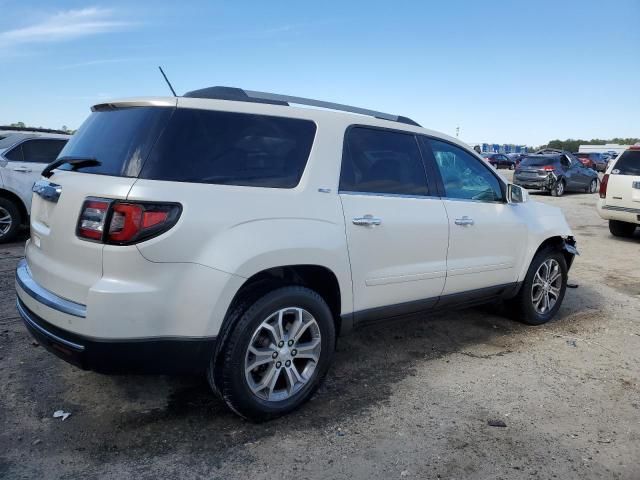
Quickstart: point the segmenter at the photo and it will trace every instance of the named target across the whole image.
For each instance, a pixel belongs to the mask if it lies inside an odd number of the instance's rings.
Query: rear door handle
[[[383,223],[381,219],[368,214],[361,217],[355,217],[352,221],[354,225],[363,226],[377,226]]]
[[[463,218],[455,219],[455,224],[461,226],[474,225],[474,220],[466,216],[461,217]]]
[[[25,167],[16,167],[12,169],[14,171],[24,173],[31,173],[32,171],[32,170]]]

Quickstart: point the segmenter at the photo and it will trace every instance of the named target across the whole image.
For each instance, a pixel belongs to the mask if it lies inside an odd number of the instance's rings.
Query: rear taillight
[[[90,199],[85,199],[80,215],[77,228],[77,233],[79,237],[95,240],[101,240],[104,233],[105,225],[111,202],[110,200]]]
[[[542,168],[542,170],[547,171],[554,171],[555,169],[555,167],[551,165],[547,165]]]
[[[599,194],[600,198],[606,198],[607,188],[609,176],[609,174],[605,174],[602,179],[600,185]]]
[[[172,203],[136,202],[124,202],[99,198],[87,198],[83,205],[78,222],[77,231],[77,237],[109,244],[123,245],[136,243],[153,237],[165,232],[175,225],[181,213],[181,205]]]

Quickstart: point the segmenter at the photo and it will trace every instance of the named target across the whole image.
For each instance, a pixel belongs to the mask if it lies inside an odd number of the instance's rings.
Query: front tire
[[[22,223],[22,217],[18,208],[13,201],[5,198],[0,198],[0,243],[4,243],[12,241],[15,238]]]
[[[631,237],[634,233],[637,226],[636,224],[625,222],[613,220],[609,220],[609,229],[612,235],[619,237]]]
[[[522,286],[516,297],[506,302],[507,308],[514,319],[529,325],[540,325],[546,323],[553,318],[561,306],[566,290],[568,271],[564,255],[556,250],[546,249],[537,253],[532,261]]]
[[[223,363],[219,366],[211,362],[208,372],[208,378],[213,390],[219,392],[229,407],[241,416],[254,421],[266,421],[288,413],[305,403],[322,383],[332,361],[335,345],[335,327],[332,313],[323,298],[313,290],[299,286],[287,286],[271,291],[237,314],[238,318],[222,347],[218,361]]]

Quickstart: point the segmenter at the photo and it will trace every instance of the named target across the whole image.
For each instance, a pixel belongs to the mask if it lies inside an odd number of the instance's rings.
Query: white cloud
[[[105,33],[123,29],[134,24],[115,18],[113,10],[95,7],[81,9],[61,11],[47,17],[37,23],[17,29],[0,32],[0,47],[8,47],[22,44],[59,42],[96,34]]]

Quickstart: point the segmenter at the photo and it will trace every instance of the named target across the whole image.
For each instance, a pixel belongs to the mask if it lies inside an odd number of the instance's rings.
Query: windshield
[[[532,156],[530,157],[526,157],[521,161],[520,165],[521,167],[532,166],[532,167],[539,166],[551,165],[556,161],[555,157]]]

